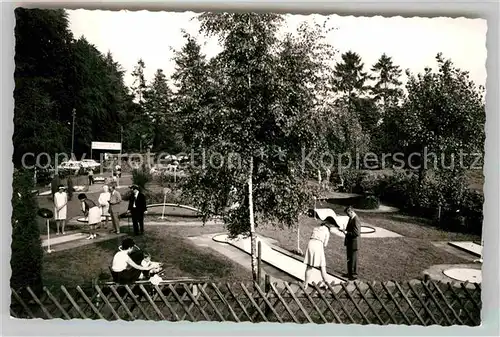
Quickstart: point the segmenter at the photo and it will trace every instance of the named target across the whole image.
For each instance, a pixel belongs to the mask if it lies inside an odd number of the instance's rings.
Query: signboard
[[[109,142],[92,142],[91,145],[91,149],[104,150],[121,151],[122,147],[122,145],[121,143]]]

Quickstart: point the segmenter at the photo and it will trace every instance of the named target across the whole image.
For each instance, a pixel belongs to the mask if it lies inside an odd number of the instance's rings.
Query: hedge
[[[24,288],[29,286],[36,291],[41,289],[42,285],[42,277],[41,279],[42,267],[43,251],[41,243],[39,227],[37,221],[37,215],[38,207],[36,196],[31,192],[34,188],[32,173],[26,170],[16,170],[13,176],[12,215],[11,219],[12,229],[12,236],[11,251],[12,249],[11,263],[12,273],[10,281],[11,288],[16,289]]]
[[[484,196],[478,192],[468,189],[465,181],[459,177],[452,177],[453,181],[444,180],[440,181],[428,179],[421,183],[416,174],[410,171],[395,171],[390,174],[377,175],[363,171],[347,171],[344,177],[344,191],[349,192],[363,194],[365,198],[360,198],[360,204],[355,206],[359,208],[374,207],[378,198],[382,202],[398,207],[409,214],[421,216],[436,220],[438,205],[442,206],[439,225],[451,229],[455,229],[465,227],[468,231],[480,234],[482,230]]]

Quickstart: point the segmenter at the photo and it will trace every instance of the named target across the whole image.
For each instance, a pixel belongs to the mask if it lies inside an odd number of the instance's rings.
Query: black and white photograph
[[[17,8],[15,12],[15,49],[12,181],[10,316],[17,319],[131,321],[395,325],[480,326],[482,304],[483,224],[486,103],[487,20],[459,17],[348,16],[337,14],[291,14],[275,12],[218,12]]]

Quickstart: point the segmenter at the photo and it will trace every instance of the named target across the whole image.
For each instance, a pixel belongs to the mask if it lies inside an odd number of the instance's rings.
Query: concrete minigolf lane
[[[264,239],[257,237],[257,244],[260,240],[262,249],[262,260],[267,263],[289,274],[299,280],[304,281],[306,265],[300,261],[274,250]],[[250,238],[243,238],[229,239],[226,234],[221,234],[213,237],[213,240],[217,242],[229,244],[251,255],[251,245]],[[321,275],[320,269],[313,269],[311,280],[311,284],[314,283],[318,284],[323,281]],[[339,284],[346,281],[332,275],[328,274],[327,282],[331,284]]]
[[[460,249],[476,256],[481,257],[482,255],[482,251],[483,247],[480,245],[473,242],[467,241],[455,241],[453,242],[449,242],[448,244],[456,248]]]

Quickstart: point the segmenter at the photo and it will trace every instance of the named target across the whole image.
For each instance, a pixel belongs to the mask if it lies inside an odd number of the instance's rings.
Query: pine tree
[[[384,53],[377,62],[372,66],[371,71],[376,74],[373,78],[376,82],[370,89],[373,96],[376,101],[381,103],[381,107],[383,111],[387,110],[389,107],[397,105],[402,97],[403,92],[400,87],[402,83],[400,77],[402,72],[399,66],[393,64],[392,58],[388,56]]]

